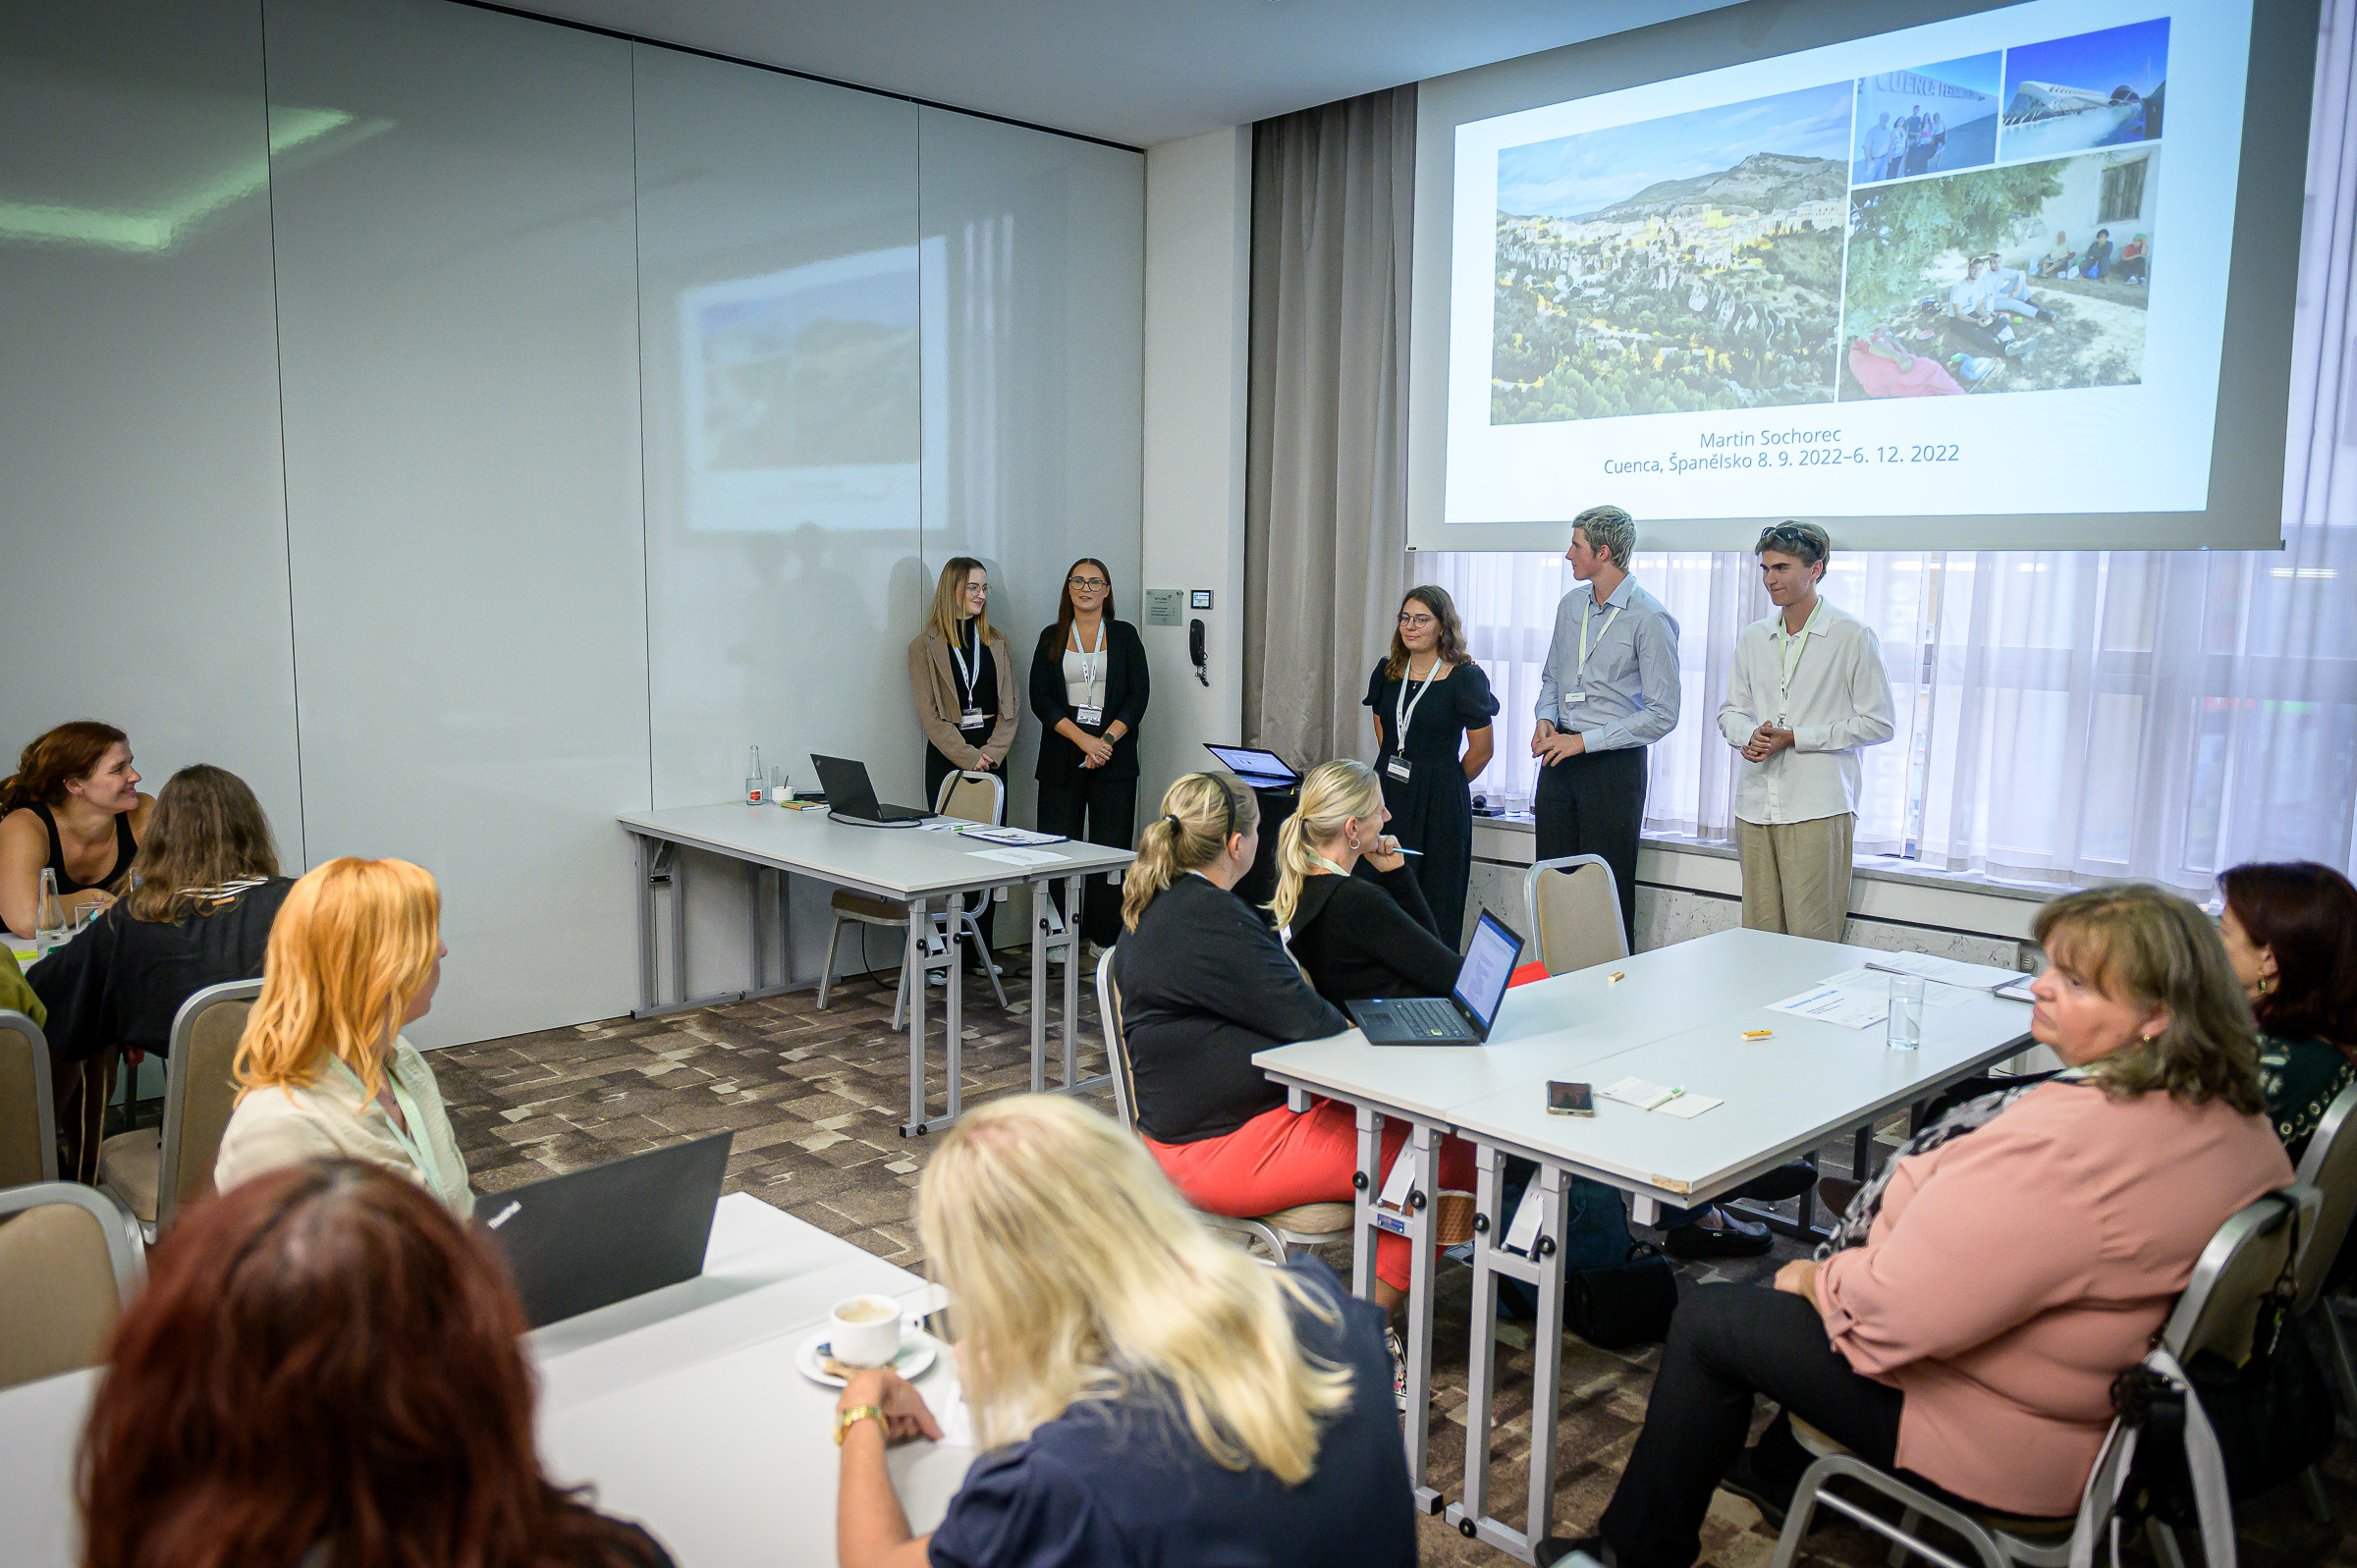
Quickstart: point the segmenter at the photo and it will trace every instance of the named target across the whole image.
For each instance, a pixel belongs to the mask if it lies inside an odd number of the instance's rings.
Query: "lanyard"
[[[1593,594],[1584,595],[1578,675],[1584,685],[1584,669],[1590,657],[1590,647],[1588,634],[1589,616],[1594,606]],[[1624,606],[1614,606],[1596,634],[1596,645],[1600,647]]]
[[[1081,659],[1081,676],[1084,693],[1093,698],[1097,691],[1100,667],[1098,662],[1104,654],[1107,644],[1107,631],[1105,623],[1100,621],[1095,650],[1080,649],[1077,644],[1078,631],[1075,625],[1071,634],[1073,649]],[[1090,706],[1098,705],[1091,701]]]
[[[1797,634],[1788,631],[1780,616],[1778,629],[1780,656],[1780,694],[1779,727],[1787,726],[1792,679],[1807,644],[1808,637],[1822,613],[1824,603],[1821,597]]]
[[[389,1059],[386,1065],[386,1081],[391,1088],[402,1118],[401,1125],[386,1117],[387,1129],[405,1154],[437,1194],[441,1195],[441,1174],[438,1163],[416,1140],[420,1117],[414,1102],[392,1070],[392,1064]],[[366,1095],[365,1084],[346,1061],[331,1054],[330,1059],[354,1088]],[[363,1110],[375,1102],[364,1099]]]
[[[949,648],[956,663],[961,686],[961,706],[971,707],[975,699],[975,681],[978,676],[980,647],[978,629],[973,629],[970,620],[968,623],[973,642],[972,666],[969,670],[964,653],[953,639]]]
[[[1416,708],[1430,691],[1444,677],[1444,662],[1437,658],[1420,685],[1413,700],[1408,699],[1407,690],[1410,680],[1404,665],[1396,697],[1396,732],[1393,738],[1395,754],[1404,754],[1407,731]]]

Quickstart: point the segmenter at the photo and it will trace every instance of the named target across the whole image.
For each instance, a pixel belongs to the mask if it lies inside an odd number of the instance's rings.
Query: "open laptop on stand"
[[[476,1213],[508,1256],[528,1321],[534,1328],[701,1274],[734,1134],[725,1131],[478,1197]]]
[[[933,813],[919,809],[879,803],[863,762],[811,754],[811,760],[819,776],[831,818],[866,825],[908,827],[928,819]]]
[[[1347,1011],[1372,1045],[1468,1045],[1486,1042],[1524,943],[1520,937],[1485,909],[1462,961],[1457,982],[1450,998],[1374,999],[1347,1002]]]
[[[1220,763],[1249,787],[1258,790],[1285,790],[1296,787],[1303,777],[1274,753],[1254,748],[1205,743],[1205,747]]]

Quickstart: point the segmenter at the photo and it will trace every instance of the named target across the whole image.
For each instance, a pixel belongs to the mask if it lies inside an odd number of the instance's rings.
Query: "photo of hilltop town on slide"
[[[2168,22],[2164,19],[1500,149],[1498,153],[1490,423],[1504,425],[1908,397],[1962,396],[2127,385],[2141,381],[2150,278],[2154,269]]]

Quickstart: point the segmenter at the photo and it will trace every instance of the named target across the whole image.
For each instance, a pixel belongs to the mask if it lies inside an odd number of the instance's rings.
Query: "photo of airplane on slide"
[[[1565,421],[1657,412],[1780,406],[1832,401],[1835,391],[1853,83],[1842,82],[1505,148],[1498,153],[1491,413],[1492,425]]]

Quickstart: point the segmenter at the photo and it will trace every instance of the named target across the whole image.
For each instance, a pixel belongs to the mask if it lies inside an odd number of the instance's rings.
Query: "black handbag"
[[[2211,1351],[2194,1355],[2183,1369],[2222,1452],[2228,1495],[2238,1501],[2293,1480],[2328,1453],[2336,1435],[2332,1398],[2300,1325],[2291,1318],[2292,1287],[2288,1272],[2260,1307],[2250,1357],[2239,1367]],[[2183,1438],[2185,1417],[2184,1394],[2141,1365],[2121,1374],[2112,1386],[2113,1409],[2127,1425],[2142,1428],[2121,1515],[2131,1520],[2148,1514],[2173,1526],[2196,1523],[2195,1495]]]
[[[1566,1326],[1588,1342],[1606,1350],[1664,1340],[1678,1298],[1675,1274],[1668,1260],[1651,1244],[1632,1241],[1625,1262],[1609,1267],[1570,1271],[1564,1318]]]

